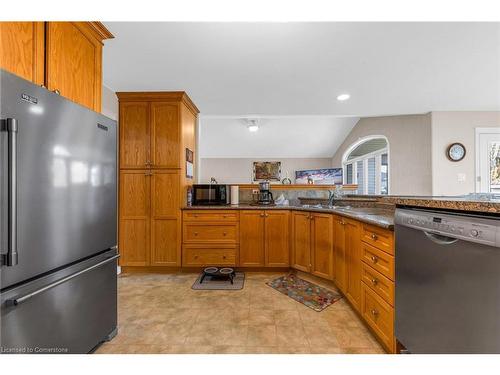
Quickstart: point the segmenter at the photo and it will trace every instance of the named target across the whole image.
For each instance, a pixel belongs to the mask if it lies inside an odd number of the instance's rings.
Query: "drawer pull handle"
[[[371,238],[376,241],[378,238],[379,237],[375,234],[373,234],[372,233]]]
[[[378,257],[374,256],[371,256],[371,260],[373,263],[377,263],[378,261]]]
[[[262,213],[261,212],[260,217],[264,217],[264,213]]]
[[[227,234],[227,232],[223,232],[223,235],[226,236]]]
[[[379,313],[376,309],[372,309],[371,312],[371,313],[373,316],[377,316]]]
[[[198,236],[198,232],[194,232],[194,235],[197,236]]]
[[[196,218],[199,216],[195,214],[196,215],[192,215]]]
[[[198,255],[196,255],[195,254],[194,259],[198,259]]]
[[[227,215],[223,215],[223,218],[227,218]]]
[[[221,257],[225,260],[226,258],[226,256]]]
[[[378,283],[378,280],[374,278],[374,279],[371,280],[371,282],[375,287]]]

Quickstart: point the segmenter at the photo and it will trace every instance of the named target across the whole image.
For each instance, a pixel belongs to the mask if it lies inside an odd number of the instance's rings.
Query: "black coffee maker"
[[[265,205],[270,205],[274,204],[274,201],[273,196],[270,190],[270,182],[268,181],[264,181],[259,183],[259,197],[258,204]]]

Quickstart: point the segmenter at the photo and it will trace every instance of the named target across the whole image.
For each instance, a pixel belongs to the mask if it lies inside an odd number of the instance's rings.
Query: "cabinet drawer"
[[[362,265],[362,280],[368,287],[374,291],[388,303],[392,306],[394,306],[394,282],[390,280],[386,277],[368,265],[364,263]]]
[[[362,242],[362,260],[376,270],[391,280],[394,280],[394,257],[372,246]]]
[[[237,266],[237,247],[203,247],[183,246],[182,262],[183,266]]]
[[[373,330],[380,340],[389,351],[393,353],[394,335],[394,309],[366,285],[367,284],[362,283],[362,291],[361,312],[363,317],[366,322]]]
[[[183,221],[213,221],[230,222],[234,222],[238,221],[239,216],[239,212],[236,210],[187,210],[183,211]]]
[[[367,243],[371,245],[392,255],[394,255],[394,234],[392,231],[375,226],[364,224],[362,232],[362,240]]]
[[[236,243],[238,238],[238,225],[236,224],[191,223],[185,223],[183,227],[183,241],[186,243],[214,242],[231,243]]]

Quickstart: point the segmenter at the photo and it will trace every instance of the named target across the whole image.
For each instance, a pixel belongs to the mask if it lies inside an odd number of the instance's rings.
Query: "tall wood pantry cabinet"
[[[49,90],[56,92],[73,101],[97,112],[101,112],[102,74],[102,56],[103,40],[114,37],[100,22],[0,22],[0,67],[36,84],[45,86]]]
[[[185,92],[119,92],[119,161],[120,174],[119,191],[119,250],[121,254],[120,264],[127,267],[138,266],[159,266],[176,267],[181,265],[181,207],[186,204],[187,189],[193,183],[193,179],[186,177],[186,149],[196,152],[195,134],[198,109]]]

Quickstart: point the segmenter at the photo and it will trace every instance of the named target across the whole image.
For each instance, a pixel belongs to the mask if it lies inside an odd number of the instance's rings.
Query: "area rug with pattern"
[[[337,293],[302,279],[293,274],[289,274],[265,283],[269,286],[297,301],[314,310],[319,312],[342,298],[340,294]]]

